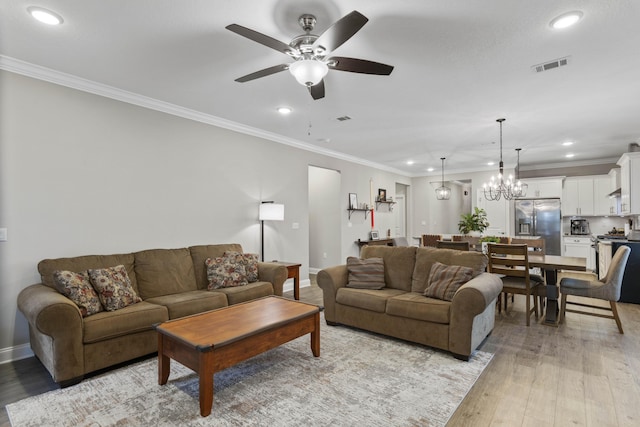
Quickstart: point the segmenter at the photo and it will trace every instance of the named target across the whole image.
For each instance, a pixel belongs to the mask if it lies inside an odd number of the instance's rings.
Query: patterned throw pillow
[[[427,286],[424,292],[425,296],[448,301],[452,300],[455,293],[461,286],[473,278],[473,268],[456,265],[449,266],[436,261],[432,266],[430,272]]]
[[[384,288],[385,284],[384,273],[384,263],[383,258],[375,258],[360,259],[356,257],[347,257],[348,281],[346,287],[362,289],[371,289],[376,290]]]
[[[207,276],[209,281],[208,290],[232,287],[243,286],[248,284],[246,273],[246,270],[243,264],[237,263],[233,257],[229,258],[230,257],[224,257],[209,258],[204,262],[207,267]]]
[[[238,252],[232,251],[226,251],[223,256],[227,258],[231,258],[235,263],[242,264],[245,268],[247,281],[250,283],[258,281],[258,261],[259,259],[257,254],[245,253]]]
[[[133,288],[124,265],[119,265],[114,267],[99,269],[89,269],[88,273],[90,281],[97,293],[102,304],[107,311],[114,311],[142,301]]]
[[[104,311],[104,309],[97,294],[91,285],[87,271],[79,273],[63,270],[53,272],[54,283],[57,290],[75,303],[79,308],[83,318],[96,313]]]

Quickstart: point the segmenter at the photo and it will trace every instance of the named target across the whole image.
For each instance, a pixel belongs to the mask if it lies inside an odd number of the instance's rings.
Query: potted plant
[[[484,236],[478,241],[481,243],[482,253],[487,254],[487,247],[488,243],[500,243],[500,238],[496,236]]]
[[[458,224],[459,230],[462,234],[472,234],[473,231],[477,234],[481,234],[489,225],[486,212],[485,210],[477,207],[475,207],[473,212],[468,214],[462,214],[461,219]]]

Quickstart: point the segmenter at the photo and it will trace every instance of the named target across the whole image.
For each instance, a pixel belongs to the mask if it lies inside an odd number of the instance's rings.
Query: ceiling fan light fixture
[[[300,84],[308,87],[316,85],[325,77],[329,70],[327,64],[321,61],[310,59],[303,59],[295,62],[289,66],[289,70]]]
[[[571,26],[575,24],[583,18],[583,12],[579,11],[573,11],[561,15],[555,18],[550,22],[550,26],[555,29],[563,29]]]

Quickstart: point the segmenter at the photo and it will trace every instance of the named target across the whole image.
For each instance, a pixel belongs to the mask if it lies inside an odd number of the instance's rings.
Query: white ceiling
[[[499,129],[496,119],[504,116],[504,166],[514,167],[517,147],[521,147],[521,169],[594,163],[614,159],[627,150],[629,143],[640,141],[640,2],[627,0],[547,0],[525,1],[501,0],[396,1],[220,0],[87,0],[72,2],[60,0],[10,1],[0,3],[0,56],[44,67],[278,135],[283,138],[360,159],[413,176],[439,174],[441,157],[446,157],[446,172],[496,169],[485,164],[499,158]],[[369,23],[333,53],[395,65],[391,76],[373,76],[331,70],[325,79],[326,97],[315,102],[287,71],[245,83],[235,83],[234,78],[274,65],[291,62],[287,56],[224,29],[233,22],[286,42],[303,32],[296,21],[305,12],[317,15],[316,35],[354,9],[369,18]],[[29,5],[45,6],[63,16],[65,23],[55,28],[38,23],[26,13]],[[554,17],[572,10],[582,10],[585,16],[575,27],[553,31],[548,24]],[[569,55],[570,65],[541,73],[532,72],[531,66]],[[294,110],[288,117],[279,115],[275,108],[286,105]],[[559,145],[568,139],[576,143],[569,148]],[[348,115],[352,120],[338,122],[337,117]],[[573,159],[563,157],[568,152],[576,153]],[[432,174],[425,171],[428,166],[437,168]]]

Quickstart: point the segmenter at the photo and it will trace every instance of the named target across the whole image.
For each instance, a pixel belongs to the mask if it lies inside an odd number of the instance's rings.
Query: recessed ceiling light
[[[565,146],[570,146],[574,144],[572,141],[565,141],[567,142],[563,142],[562,145]]]
[[[405,163],[408,165],[413,165],[415,162],[413,160],[409,160]]]
[[[34,18],[40,22],[50,25],[59,25],[63,23],[63,18],[56,13],[46,9],[39,7],[31,6],[27,8],[28,13]]]
[[[292,111],[293,110],[289,107],[280,107],[276,110],[281,114],[286,115],[291,113]]]
[[[432,167],[430,167],[426,169],[429,173],[430,172],[434,171],[434,168]]]
[[[492,161],[491,161],[487,163],[488,166],[492,166],[496,163]]]
[[[550,26],[555,29],[563,29],[571,26],[577,23],[583,16],[583,12],[579,11],[573,11],[561,15],[555,18],[550,22]]]
[[[570,153],[569,153],[564,156],[567,158],[573,158],[575,155],[576,154]]]

